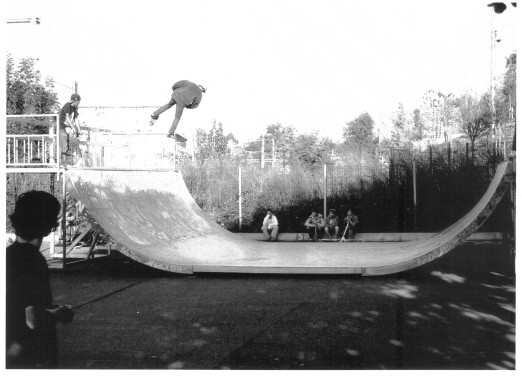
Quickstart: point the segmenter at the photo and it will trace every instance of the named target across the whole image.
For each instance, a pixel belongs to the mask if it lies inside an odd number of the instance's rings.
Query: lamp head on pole
[[[504,12],[506,10],[507,6],[505,3],[501,2],[495,2],[488,4],[488,7],[493,7],[494,12],[498,14],[500,14]],[[516,7],[517,3],[516,2],[512,2],[511,5],[514,7]]]
[[[493,7],[494,12],[498,14],[500,14],[504,12],[505,11],[507,7],[504,3],[498,2],[495,2],[488,4],[488,7]]]

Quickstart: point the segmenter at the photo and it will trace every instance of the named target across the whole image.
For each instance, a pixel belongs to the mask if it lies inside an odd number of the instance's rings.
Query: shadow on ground
[[[59,328],[61,366],[65,368],[194,369],[515,369],[515,285],[514,260],[503,244],[483,243],[466,243],[438,260],[403,274],[377,277],[333,276],[221,275],[215,274],[188,276],[173,275],[134,264],[126,260],[99,262],[93,266],[51,274],[55,301],[77,305],[75,322]]]

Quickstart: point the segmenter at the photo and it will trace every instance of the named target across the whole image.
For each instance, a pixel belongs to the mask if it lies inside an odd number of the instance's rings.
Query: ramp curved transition
[[[146,171],[142,170],[71,169],[66,172],[66,181],[70,195],[82,202],[90,215],[118,244],[119,251],[139,262],[155,268],[178,273],[191,274],[195,272],[274,273],[297,274],[347,274],[380,275],[394,273],[414,268],[433,260],[448,252],[478,229],[495,208],[508,188],[511,178],[509,161],[498,166],[496,173],[487,191],[474,208],[456,223],[428,239],[419,241],[387,243],[271,243],[250,240],[225,230],[208,217],[197,205],[189,193],[179,172],[171,170]]]

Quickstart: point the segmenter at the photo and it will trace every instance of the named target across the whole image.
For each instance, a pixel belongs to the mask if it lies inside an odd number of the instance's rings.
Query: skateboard
[[[356,239],[340,239],[339,242],[364,242],[364,240]]]

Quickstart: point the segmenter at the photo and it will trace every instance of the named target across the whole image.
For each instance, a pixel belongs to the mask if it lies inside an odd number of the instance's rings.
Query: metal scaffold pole
[[[323,175],[324,179],[324,198],[323,211],[323,215],[326,220],[326,198],[327,194],[328,186],[326,178],[326,163],[324,166],[324,171]]]
[[[66,189],[65,176],[65,172],[62,172],[62,189],[63,193],[62,210],[62,219],[61,223],[62,229],[62,249],[63,253],[62,258],[62,266],[65,271],[66,267],[66,256],[67,252],[66,231],[66,214],[67,198]]]
[[[56,232],[55,228],[54,228],[50,235],[51,235],[50,240],[50,256],[54,258],[55,250],[55,238]],[[53,196],[55,196],[55,173],[51,173],[50,176],[50,191]]]
[[[238,189],[239,195],[238,201],[239,203],[239,230],[243,229],[242,228],[242,174],[241,167],[239,167],[239,175],[238,179],[239,185],[239,191]]]

